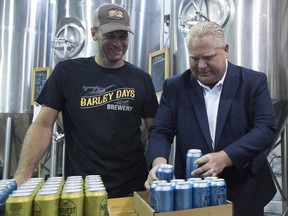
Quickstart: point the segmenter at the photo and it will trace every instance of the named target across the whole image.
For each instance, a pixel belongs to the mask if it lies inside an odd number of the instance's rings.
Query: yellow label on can
[[[32,211],[33,197],[32,195],[22,196],[18,194],[14,197],[10,196],[6,201],[5,208],[5,216],[13,216],[32,215]]]
[[[60,216],[82,216],[84,212],[84,197],[83,192],[67,193],[63,192],[61,196],[60,205]]]
[[[107,194],[106,190],[101,190],[97,191],[87,191],[85,195],[85,216],[108,216],[107,201]]]
[[[34,200],[33,211],[33,216],[58,216],[59,210],[59,196],[55,191],[55,194],[47,195],[36,195],[36,196]]]

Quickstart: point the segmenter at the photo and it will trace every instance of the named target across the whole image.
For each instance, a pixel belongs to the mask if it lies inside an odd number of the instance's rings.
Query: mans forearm
[[[36,123],[33,123],[29,129],[24,140],[17,169],[15,173],[14,177],[18,185],[23,183],[26,180],[32,176],[34,169],[36,165],[40,160],[42,156],[48,147],[49,145],[52,133],[52,129],[46,128]]]

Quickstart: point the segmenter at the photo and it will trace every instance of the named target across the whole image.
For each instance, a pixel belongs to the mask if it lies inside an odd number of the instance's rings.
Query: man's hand
[[[153,162],[152,167],[153,167],[150,171],[146,181],[145,182],[144,187],[145,185],[146,190],[150,190],[150,186],[152,182],[158,180],[157,175],[156,177],[156,172],[158,168],[161,164],[167,164],[167,160],[165,158],[160,157],[156,158]]]
[[[220,174],[223,170],[224,168],[232,165],[233,164],[231,160],[228,156],[224,151],[221,151],[219,152],[207,154],[196,160],[195,163],[200,167],[195,170],[192,172],[192,176],[196,175],[200,175],[203,177],[212,176],[216,176]]]

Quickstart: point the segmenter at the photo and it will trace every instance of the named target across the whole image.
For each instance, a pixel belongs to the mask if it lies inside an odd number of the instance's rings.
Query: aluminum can
[[[24,193],[20,193],[14,194],[12,193],[6,201],[5,208],[5,216],[15,216],[22,215],[20,216],[32,215],[33,197],[31,194],[32,193],[28,193],[22,192]]]
[[[194,182],[197,181],[202,180],[202,178],[198,177],[194,177],[192,178],[188,178],[187,181],[190,182],[190,183],[192,186]]]
[[[161,164],[158,168],[156,172],[156,175],[159,180],[167,180],[165,181],[170,182],[173,178],[174,174],[174,170],[172,165],[168,164]]]
[[[40,177],[34,177],[36,178],[31,178],[27,179],[24,183],[24,184],[28,183],[26,184],[33,183],[40,184],[41,187],[45,182],[44,178]]]
[[[17,184],[15,180],[13,179],[5,179],[0,181],[0,216],[4,216],[5,214],[5,205],[7,198],[8,200],[9,195],[13,193],[17,188]]]
[[[34,199],[33,212],[33,216],[58,216],[59,210],[59,195],[57,190],[55,191],[42,191],[40,190],[37,194]]]
[[[197,208],[206,207],[210,206],[210,186],[208,181],[206,180],[198,180],[200,181],[195,181],[193,184],[192,192],[193,196],[193,208]]]
[[[226,203],[227,197],[227,192],[225,180],[221,178],[219,178],[217,179],[211,180],[210,184],[211,196],[211,206],[223,205]]]
[[[161,183],[156,185],[155,190],[154,210],[157,212],[166,212],[173,211],[174,209],[174,190],[172,184],[167,182],[168,183]]]
[[[12,192],[13,191],[17,189],[17,184],[15,180],[11,180],[7,185],[6,188],[11,194]]]
[[[216,176],[207,176],[209,177],[205,177],[204,180],[207,180],[208,182],[212,182],[211,181],[219,178]]]
[[[0,187],[0,216],[4,216],[5,212],[5,203],[8,197],[7,192],[5,189],[6,186],[2,186],[4,187]]]
[[[150,186],[150,205],[153,209],[154,208],[155,196],[155,191],[156,185],[161,183],[165,183],[168,181],[164,180],[156,180],[158,181],[153,181]]]
[[[102,178],[101,175],[88,175],[85,177],[85,181],[89,181],[92,180],[92,181],[97,180],[101,180],[102,182]]]
[[[86,191],[85,196],[85,216],[106,216],[110,215],[108,213],[107,203],[108,195],[106,190],[105,187],[101,186],[103,187],[93,187]]]
[[[25,184],[27,185],[20,185],[17,190],[13,191],[15,192],[20,191],[24,192],[23,191],[27,192],[31,192],[33,196],[35,196],[39,190],[40,189],[36,186],[34,185],[30,185],[32,186]]]
[[[184,182],[177,182],[174,187],[174,210],[179,210],[192,209],[192,185],[190,184],[191,183],[186,181]]]
[[[60,216],[82,216],[84,212],[84,195],[82,190],[80,189],[74,189],[70,190],[63,190],[63,191],[60,198]]]
[[[195,160],[196,160],[201,157],[202,157],[202,154],[200,149],[191,149],[189,150],[188,151],[186,157],[186,179],[196,177],[200,177],[198,176],[193,176],[192,177],[191,172],[197,169],[198,167],[199,166],[194,164]]]
[[[172,184],[173,188],[175,188],[175,185],[179,182],[185,182],[185,180],[183,179],[173,179],[169,182]]]

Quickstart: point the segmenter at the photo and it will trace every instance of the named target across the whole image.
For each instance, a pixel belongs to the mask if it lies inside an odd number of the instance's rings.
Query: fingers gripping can
[[[165,181],[170,182],[173,178],[174,174],[174,170],[172,165],[168,164],[161,164],[158,168],[156,172],[157,178],[160,180],[167,180]]]
[[[200,177],[198,176],[193,176],[192,177],[191,172],[197,169],[198,167],[199,166],[194,164],[194,163],[198,158],[202,157],[202,153],[200,149],[191,149],[189,150],[188,151],[186,157],[186,179],[194,177]]]

